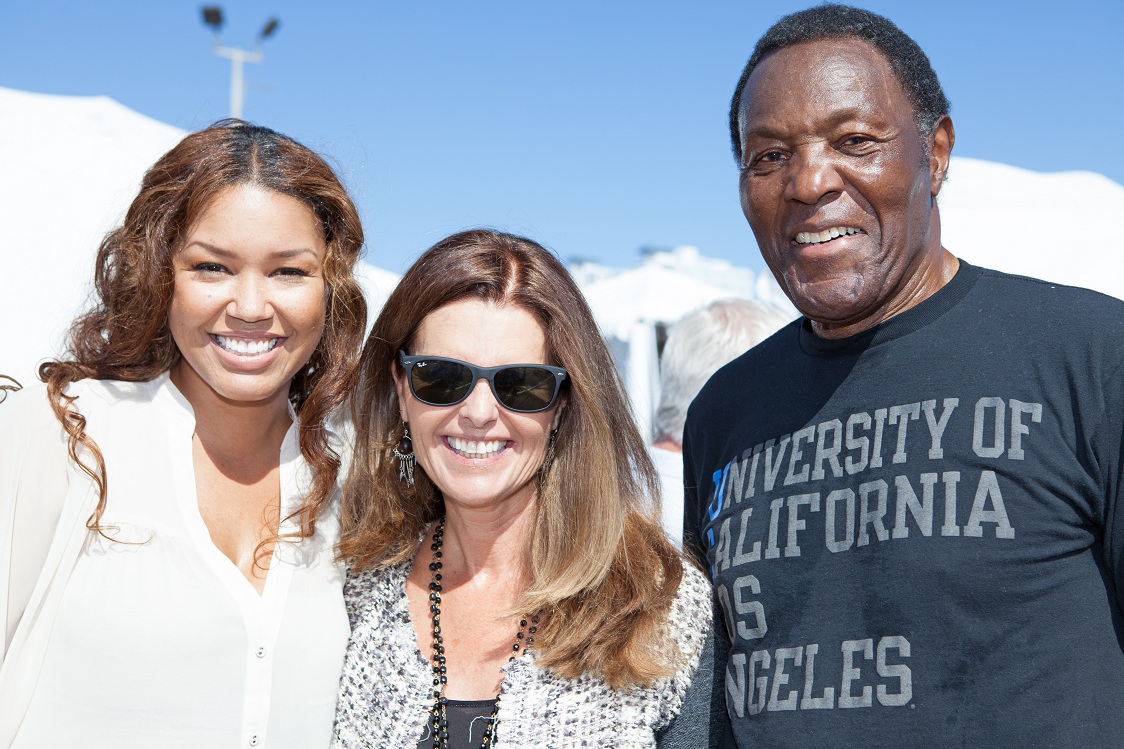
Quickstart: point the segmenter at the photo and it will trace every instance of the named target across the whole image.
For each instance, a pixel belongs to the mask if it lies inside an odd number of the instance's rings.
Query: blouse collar
[[[166,371],[151,381],[158,398],[169,410],[173,414],[188,421],[194,431],[195,419],[194,409],[191,404],[170,378],[170,371]],[[332,438],[339,438],[341,427],[330,413],[324,420],[324,427]],[[299,426],[299,417],[292,403],[288,401],[286,403],[292,423],[290,431]]]

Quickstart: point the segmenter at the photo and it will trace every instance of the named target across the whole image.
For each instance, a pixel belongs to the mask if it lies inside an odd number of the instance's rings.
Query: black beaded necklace
[[[432,648],[433,692],[434,702],[430,715],[430,727],[434,742],[434,749],[448,749],[448,724],[446,711],[447,701],[444,695],[447,679],[446,659],[440,622],[441,612],[440,608],[442,587],[442,545],[445,520],[443,515],[436,525],[431,546],[432,560],[429,566],[431,577],[429,595],[432,630]],[[509,661],[514,661],[521,649],[526,651],[533,645],[538,623],[538,616],[529,617],[525,616],[520,618],[520,625]],[[499,694],[497,694],[480,749],[489,749],[494,742],[499,704]]]

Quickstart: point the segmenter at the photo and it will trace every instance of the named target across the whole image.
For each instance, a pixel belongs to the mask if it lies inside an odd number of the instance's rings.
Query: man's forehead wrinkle
[[[820,62],[815,71],[810,71],[807,77],[810,81],[810,86],[827,91],[846,91],[861,95],[866,88],[870,86],[874,77],[867,72],[860,73],[851,61],[837,55]]]
[[[805,93],[826,101],[841,94],[853,95],[859,102],[874,96],[881,99],[893,94],[887,87],[889,71],[869,64],[869,60],[858,58],[847,50],[836,50],[833,54],[814,58],[807,64],[800,77],[800,81]]]
[[[812,85],[836,87],[850,83],[852,88],[859,78],[851,59],[837,53],[832,55],[813,59],[811,64],[807,65],[802,77]]]

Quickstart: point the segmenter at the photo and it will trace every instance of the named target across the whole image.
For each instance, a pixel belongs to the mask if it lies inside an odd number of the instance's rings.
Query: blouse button
[[[259,647],[256,651],[256,656],[259,658],[264,658],[266,654],[266,647]]]
[[[249,740],[249,744],[251,747],[255,747],[259,745],[259,738],[257,735],[253,735]]]

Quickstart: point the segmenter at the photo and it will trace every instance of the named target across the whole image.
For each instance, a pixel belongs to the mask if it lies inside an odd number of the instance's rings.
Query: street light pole
[[[251,51],[235,48],[224,47],[217,44],[213,47],[213,52],[218,56],[231,60],[230,107],[230,116],[241,120],[243,114],[244,98],[244,63],[260,63],[265,59],[260,51]]]
[[[280,22],[275,18],[269,19],[259,33],[252,50],[221,46],[221,29],[224,21],[221,6],[207,6],[202,9],[204,23],[214,30],[213,51],[214,55],[231,60],[230,108],[230,118],[242,119],[245,95],[244,74],[244,63],[260,64],[265,60],[261,49],[262,42],[277,30]]]

